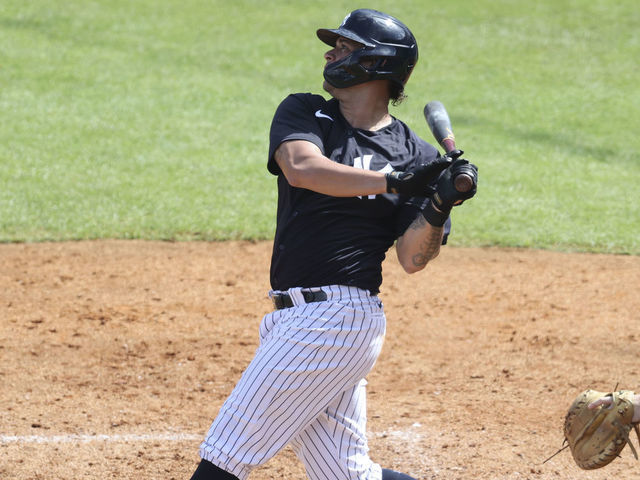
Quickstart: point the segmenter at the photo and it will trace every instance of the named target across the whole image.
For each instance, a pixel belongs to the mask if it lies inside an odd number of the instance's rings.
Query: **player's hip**
[[[269,295],[274,301],[275,310],[267,314],[262,321],[260,334],[263,341],[275,328],[290,332],[294,329],[329,333],[333,331],[340,336],[348,336],[348,332],[370,332],[375,331],[377,335],[384,335],[386,327],[386,320],[382,304],[378,297],[365,290],[350,286],[332,285],[314,288],[293,288],[286,291],[270,291]]]

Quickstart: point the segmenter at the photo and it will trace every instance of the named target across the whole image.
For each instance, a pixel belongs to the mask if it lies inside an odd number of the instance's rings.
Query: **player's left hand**
[[[403,172],[395,171],[386,174],[387,188],[387,193],[401,194],[411,196],[428,196],[433,192],[433,188],[428,185],[436,180],[445,169],[451,165],[451,160],[448,156],[443,156],[428,164],[422,164]]]

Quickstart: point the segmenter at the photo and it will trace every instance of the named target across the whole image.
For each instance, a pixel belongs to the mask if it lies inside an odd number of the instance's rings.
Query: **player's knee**
[[[215,465],[203,459],[200,463],[196,470],[190,480],[239,480],[237,477],[221,469]]]

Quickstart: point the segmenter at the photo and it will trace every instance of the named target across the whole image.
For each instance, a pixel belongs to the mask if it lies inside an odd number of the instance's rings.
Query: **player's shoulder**
[[[396,129],[401,132],[402,135],[410,141],[407,142],[422,154],[420,155],[429,158],[436,158],[439,154],[438,149],[433,145],[425,140],[421,137],[403,121],[395,117],[394,118],[394,124]]]
[[[334,120],[339,113],[338,102],[334,99],[327,100],[323,96],[312,93],[292,93],[285,98],[280,104],[276,113],[276,118],[297,119],[296,121],[300,121],[305,122],[310,121],[318,123],[327,122],[323,119],[329,119]]]
[[[283,103],[294,103],[301,104],[314,107],[316,106],[321,107],[325,105],[330,102],[322,96],[318,94],[310,93],[292,93],[287,96],[283,101]]]

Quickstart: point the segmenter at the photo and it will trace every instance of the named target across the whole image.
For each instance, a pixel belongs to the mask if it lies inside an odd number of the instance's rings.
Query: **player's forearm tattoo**
[[[427,235],[421,243],[419,247],[419,252],[413,255],[412,260],[413,264],[417,267],[421,267],[425,265],[438,254],[442,240],[443,227],[436,227],[431,225]],[[411,229],[416,230],[424,229],[430,227],[423,215],[418,215],[415,221],[410,226]]]

